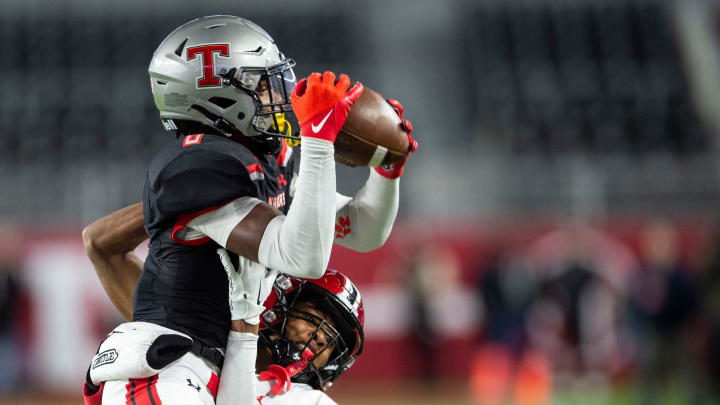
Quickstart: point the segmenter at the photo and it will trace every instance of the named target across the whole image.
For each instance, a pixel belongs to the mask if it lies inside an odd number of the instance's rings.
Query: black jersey
[[[255,197],[272,205],[286,214],[292,199],[291,185],[298,168],[299,155],[285,145],[278,155],[255,155],[245,146],[221,136],[206,134],[196,134],[180,138],[157,153],[151,162],[144,187],[144,213],[146,229],[150,237],[149,252],[135,292],[133,320],[155,323],[187,334],[206,345],[224,349],[230,326],[227,276],[216,252],[219,245],[209,238],[182,240],[177,233],[192,219],[243,196]],[[234,261],[238,257],[229,252]]]

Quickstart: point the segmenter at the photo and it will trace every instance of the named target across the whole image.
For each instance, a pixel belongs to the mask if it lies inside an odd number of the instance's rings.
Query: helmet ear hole
[[[222,97],[214,96],[215,97],[211,97],[208,101],[218,106],[223,109],[225,109],[235,104],[236,102],[237,101],[231,99]]]
[[[239,112],[237,117],[238,117],[239,120],[244,120],[245,118],[245,113],[241,111],[242,112]]]
[[[179,57],[183,56],[182,55],[182,52],[189,38],[187,36],[178,46],[175,50],[174,53]]]

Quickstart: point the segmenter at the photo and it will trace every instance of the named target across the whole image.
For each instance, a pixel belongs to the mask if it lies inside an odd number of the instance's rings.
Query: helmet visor
[[[290,104],[290,96],[297,82],[296,76],[292,68],[294,66],[294,62],[291,64],[284,63],[273,68],[268,68],[268,74],[267,79],[269,84],[269,88],[274,99],[273,102],[282,104],[283,103]]]
[[[296,76],[292,68],[295,64],[294,60],[288,59],[280,63],[266,68],[244,68],[237,73],[237,85],[243,89],[251,92],[256,100],[257,105],[256,115],[268,115],[279,112],[291,112],[292,108],[290,99],[290,95],[296,84],[297,80]]]

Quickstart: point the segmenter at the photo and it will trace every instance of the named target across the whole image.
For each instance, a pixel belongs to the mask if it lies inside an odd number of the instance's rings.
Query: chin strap
[[[292,132],[292,127],[290,122],[286,118],[285,113],[275,113],[273,121],[269,127],[278,133],[272,135],[283,139],[289,147],[299,146],[301,141],[299,132],[294,134]]]
[[[270,390],[270,395],[278,395],[282,392],[288,392],[291,387],[291,378],[299,373],[307,367],[308,363],[314,356],[311,350],[306,348],[301,355],[301,359],[297,360],[284,368],[278,365],[273,365],[269,366],[267,371],[261,372],[259,377],[261,381],[275,380],[275,382]]]
[[[288,146],[293,147],[300,145],[300,133],[293,134],[291,124],[285,117],[285,113],[275,113],[269,128],[278,132],[271,132],[254,127],[262,135],[252,136],[247,138],[258,144],[262,149],[264,153],[277,153],[280,149],[280,139],[284,140]],[[201,106],[194,104],[190,107],[203,114],[211,123],[211,126],[226,136],[231,137],[234,133],[239,132],[236,127],[222,117],[214,114]],[[264,136],[272,138],[279,140],[271,143],[262,141],[259,138]]]

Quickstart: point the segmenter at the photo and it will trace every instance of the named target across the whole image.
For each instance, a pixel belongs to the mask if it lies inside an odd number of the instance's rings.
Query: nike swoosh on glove
[[[404,170],[404,166],[411,154],[418,149],[418,143],[411,135],[413,127],[410,121],[403,119],[404,108],[397,99],[387,99],[386,101],[391,105],[401,120],[401,124],[407,135],[409,143],[408,153],[402,161],[390,165],[377,167],[375,169],[377,173],[386,178],[391,179],[396,179],[402,176]]]
[[[363,85],[359,82],[349,91],[350,80],[347,75],[341,74],[338,80],[333,72],[326,71],[322,75],[316,72],[311,74],[307,79],[300,80],[291,94],[291,102],[296,116],[301,126],[301,136],[311,137],[326,140],[333,143],[346,120],[351,107],[363,91]]]

